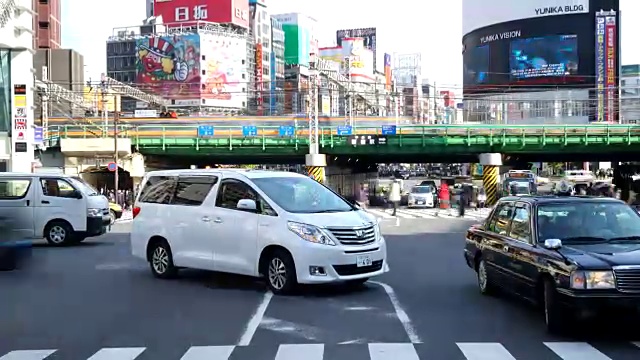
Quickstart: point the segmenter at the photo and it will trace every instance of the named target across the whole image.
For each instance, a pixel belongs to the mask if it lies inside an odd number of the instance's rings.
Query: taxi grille
[[[622,267],[614,267],[614,273],[616,281],[616,287],[618,291],[625,292],[631,292],[636,293],[640,292],[640,267],[620,266]]]
[[[375,233],[374,226],[365,226],[367,227],[355,228],[330,228],[328,229],[334,237],[344,245],[365,245],[370,244],[375,242]]]

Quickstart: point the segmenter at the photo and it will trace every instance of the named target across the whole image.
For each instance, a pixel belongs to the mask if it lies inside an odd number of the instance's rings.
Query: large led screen
[[[484,84],[489,81],[490,61],[490,48],[487,44],[483,46],[478,46],[465,51],[463,57],[470,59],[469,61],[464,61],[465,65],[464,72],[464,82],[470,84]]]
[[[509,61],[511,78],[517,80],[545,77],[557,77],[574,75],[578,74],[579,63],[578,44],[578,37],[575,35],[552,35],[548,36],[535,37],[513,40],[510,44],[510,57]]]

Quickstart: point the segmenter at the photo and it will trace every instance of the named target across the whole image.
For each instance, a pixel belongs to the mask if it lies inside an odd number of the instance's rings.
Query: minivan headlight
[[[615,288],[615,279],[612,271],[576,271],[571,274],[570,286],[574,289],[611,289]]]
[[[308,241],[313,243],[326,245],[335,246],[336,244],[323,230],[317,227],[312,225],[294,222],[288,222],[288,229],[297,235],[304,240]]]
[[[88,208],[90,209],[87,209],[87,216],[90,217],[100,217],[102,216],[102,212],[101,209],[92,208]]]

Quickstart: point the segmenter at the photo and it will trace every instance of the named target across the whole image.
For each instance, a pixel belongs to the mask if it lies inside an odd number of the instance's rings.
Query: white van
[[[576,182],[591,182],[595,181],[595,176],[592,171],[582,170],[567,170],[565,173],[565,178],[567,181]]]
[[[131,239],[132,254],[149,262],[153,275],[162,279],[175,276],[179,268],[193,268],[267,278],[268,287],[276,294],[289,293],[300,283],[313,284],[336,282],[364,283],[371,277],[380,275],[388,271],[386,244],[375,219],[359,208],[351,204],[327,187],[306,176],[295,173],[232,169],[173,170],[149,172],[145,177],[134,206]]]
[[[78,243],[89,237],[101,235],[107,231],[110,220],[107,198],[97,193],[90,185],[69,176],[25,173],[0,173],[0,217],[13,220],[13,229],[19,237],[26,239],[40,239],[45,238],[51,245],[65,245]]]

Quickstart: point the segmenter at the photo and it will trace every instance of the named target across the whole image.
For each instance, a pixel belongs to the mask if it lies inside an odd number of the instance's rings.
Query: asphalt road
[[[330,360],[543,360],[562,359],[573,360],[640,359],[640,349],[629,342],[634,340],[629,330],[615,331],[601,324],[585,327],[571,339],[546,335],[541,315],[522,302],[513,299],[484,297],[477,292],[475,274],[464,264],[462,256],[463,232],[474,220],[460,220],[424,219],[402,220],[399,227],[393,221],[383,221],[383,229],[388,241],[391,272],[357,289],[342,286],[305,288],[299,296],[271,298],[260,281],[241,277],[186,270],[178,280],[164,281],[154,279],[145,264],[130,258],[128,244],[128,224],[117,224],[115,232],[77,247],[61,248],[38,246],[29,265],[18,271],[0,274],[0,360],[40,360],[45,357],[1,357],[10,351],[44,349],[48,360],[86,360],[103,348],[117,348],[100,352],[90,360],[220,360],[274,360]],[[182,357],[191,346],[209,346],[192,352],[189,357]],[[555,355],[553,348],[559,353],[572,351],[573,357]]]

